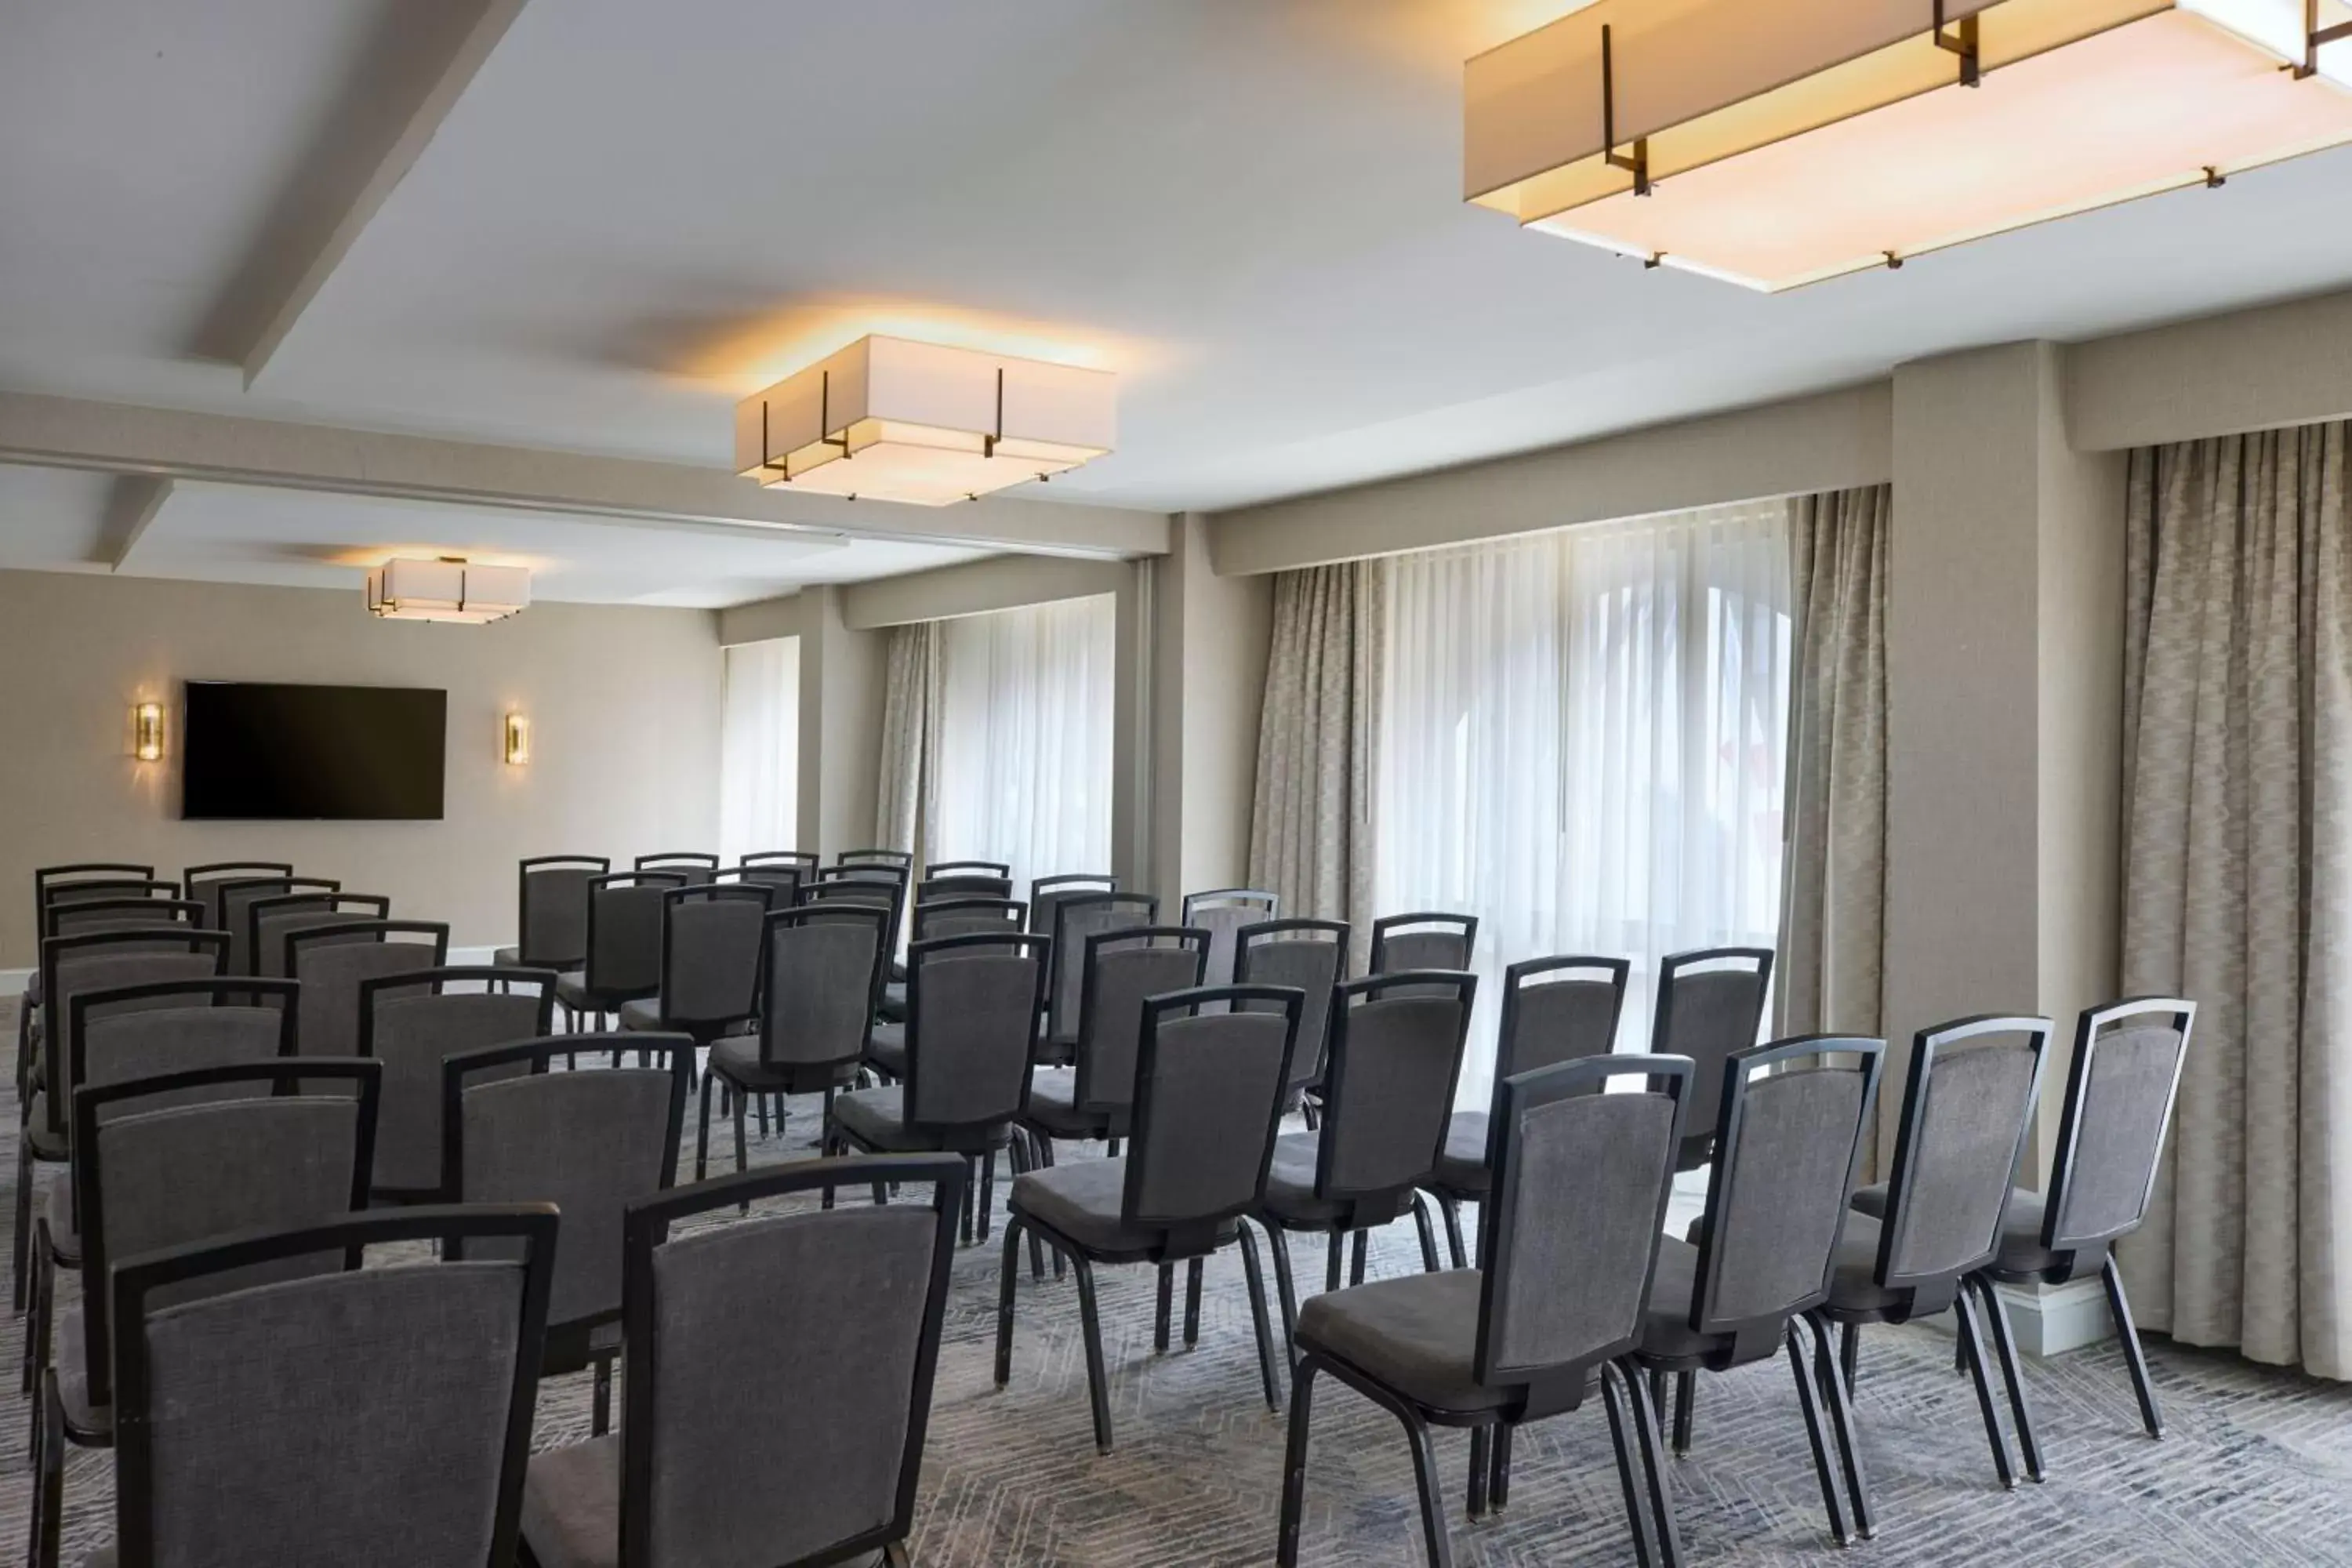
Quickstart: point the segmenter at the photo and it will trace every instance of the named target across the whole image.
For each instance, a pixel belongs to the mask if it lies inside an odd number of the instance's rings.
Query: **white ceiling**
[[[1570,0],[866,0],[834,6],[756,0],[531,0],[252,389],[204,341],[384,27],[391,5],[447,0],[0,0],[0,385],[724,466],[732,400],[867,330],[887,329],[1114,367],[1123,382],[1118,451],[1034,494],[1162,510],[1214,510],[1878,376],[1898,361],[1971,342],[2089,335],[2352,283],[2352,151],[2336,152],[1775,298],[1534,236],[1459,200],[1460,60],[1574,6]],[[908,568],[903,547],[860,544],[801,558],[570,519],[545,522],[209,490],[169,501],[136,569],[193,571],[211,541],[279,572],[346,544],[463,542],[573,560],[583,597],[635,586],[645,562],[679,558],[655,591],[725,603],[835,570],[860,576]],[[0,492],[13,522],[25,508],[95,502],[102,489],[15,477]]]

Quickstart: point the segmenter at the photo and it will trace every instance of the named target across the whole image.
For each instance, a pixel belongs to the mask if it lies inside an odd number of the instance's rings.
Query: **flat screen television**
[[[182,734],[184,819],[437,820],[443,816],[446,694],[438,689],[187,681]]]

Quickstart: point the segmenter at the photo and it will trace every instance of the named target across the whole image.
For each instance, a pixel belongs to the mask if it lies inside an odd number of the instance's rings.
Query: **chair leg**
[[[1412,1194],[1412,1211],[1423,1259],[1424,1272],[1433,1273],[1440,1271],[1433,1225],[1431,1216],[1426,1194],[1416,1189]]]
[[[1071,1260],[1080,1300],[1082,1335],[1085,1342],[1090,1402],[1097,1452],[1107,1454],[1112,1449],[1112,1431],[1095,1283],[1090,1262],[1084,1256],[1074,1256]]]
[[[738,1093],[734,1098],[733,1127],[737,1172],[740,1173],[749,1168],[746,1135],[746,1100],[751,1097],[747,1094]],[[748,1203],[740,1206],[740,1212],[748,1213]]]
[[[1294,1373],[1278,1529],[1277,1568],[1297,1568],[1314,1382],[1322,1363],[1312,1355],[1296,1364]],[[1271,1232],[1277,1248],[1283,1244],[1278,1227]]]
[[[994,1385],[1002,1390],[1009,1383],[1013,1327],[1020,1233],[1024,1224],[1017,1214],[1009,1217],[1005,1227],[1000,1284],[994,1368]],[[1037,1242],[1033,1233],[1033,1247]]]
[[[1354,1286],[1364,1284],[1368,1259],[1369,1231],[1359,1229],[1353,1234],[1349,1271],[1349,1285]]]
[[[1424,1420],[1408,1406],[1400,1404],[1391,1407],[1405,1428],[1412,1453],[1417,1490],[1427,1556],[1431,1568],[1452,1568],[1449,1534],[1444,1520],[1443,1496],[1431,1435]]]
[[[2107,1300],[2125,1352],[2145,1428],[2152,1439],[2164,1436],[2161,1413],[2151,1384],[2144,1353],[2116,1257],[2110,1250],[2102,1273]]]
[[[700,1090],[699,1124],[696,1161],[696,1178],[698,1182],[707,1179],[708,1149],[711,1111],[712,1075],[706,1075]]]
[[[770,1096],[762,1094],[758,1097],[758,1113],[761,1138],[764,1141],[771,1137],[770,1120]]]
[[[908,1548],[904,1541],[895,1541],[887,1544],[884,1550],[884,1568],[912,1568],[912,1561]]]
[[[1996,1474],[2003,1489],[2012,1489],[2015,1484],[2004,1436],[2000,1426],[1973,1297],[1964,1290],[1954,1302],[1963,1354],[1973,1383]]]
[[[1841,1373],[1850,1399],[1855,1389],[1858,1375],[1860,1324],[1851,1322],[1843,1325],[1841,1335],[1840,1354]]]
[[[1441,1194],[1438,1201],[1444,1226],[1452,1268],[1458,1269],[1469,1267],[1465,1243],[1458,1200],[1450,1195]]]
[[[1187,1268],[1183,1324],[1183,1342],[1189,1348],[1198,1344],[1205,1258],[1196,1257],[1189,1260]]]
[[[1601,1375],[1601,1393],[1630,1531],[1633,1538],[1637,1568],[1655,1568],[1655,1548],[1648,1513],[1643,1502],[1643,1481],[1638,1479],[1627,1426],[1627,1414],[1622,1407],[1628,1401],[1638,1403],[1643,1396],[1637,1388],[1627,1386],[1627,1376],[1615,1363],[1602,1365]]]
[[[1343,1274],[1347,1238],[1347,1233],[1337,1229],[1328,1233],[1328,1249],[1327,1255],[1326,1292],[1336,1291],[1340,1288]]]
[[[1295,1331],[1297,1314],[1297,1293],[1286,1233],[1279,1226],[1268,1223],[1265,1227],[1273,1256],[1283,1337],[1285,1365],[1295,1373],[1297,1363]]]
[[[1491,1467],[1491,1428],[1483,1425],[1472,1428],[1471,1432],[1465,1513],[1473,1520],[1483,1518],[1486,1510],[1486,1494]]]
[[[992,1147],[984,1151],[978,1156],[979,1174],[975,1201],[978,1239],[984,1242],[990,1237],[992,1229],[993,1209],[993,1185],[996,1154]]]
[[[592,1436],[604,1436],[610,1431],[613,1357],[604,1354],[594,1361],[592,1403]]]
[[[1249,1297],[1264,1393],[1269,1411],[1279,1412],[1279,1393],[1262,1264],[1250,1226],[1245,1220],[1237,1226]],[[1188,1278],[1187,1343],[1195,1342],[1202,1260],[1193,1259]]]
[[[1675,1379],[1675,1403],[1673,1426],[1673,1447],[1676,1458],[1687,1458],[1692,1446],[1694,1414],[1697,1376],[1696,1373],[1684,1372]]]
[[[1488,1504],[1490,1512],[1500,1512],[1507,1502],[1513,1430],[1513,1426],[1507,1422],[1498,1424],[1495,1430],[1492,1456],[1492,1470],[1488,1485]]]
[[[1833,1539],[1842,1547],[1850,1543],[1851,1534],[1841,1490],[1830,1457],[1814,1372],[1803,1350],[1799,1321],[1792,1318],[1784,1326],[1784,1345],[1794,1377],[1800,1406]]]
[[[1652,1398],[1640,1398],[1635,1371],[1629,1361],[1626,1373],[1637,1447],[1647,1489],[1652,1520],[1654,1525],[1660,1568],[1681,1568],[1682,1552],[1663,1458],[1664,1446],[1658,1426],[1659,1408],[1654,1389]]]
[[[1856,1532],[1866,1541],[1874,1535],[1867,1480],[1843,1371],[1832,1351],[1830,1326],[1818,1316],[1808,1316],[1804,1321],[1815,1346],[1815,1375],[1827,1411],[1844,1479],[1850,1510]]]
[[[20,1126],[20,1145],[12,1241],[13,1261],[13,1308],[20,1313],[26,1309],[30,1247],[34,1161],[26,1128]]]
[[[1991,1280],[1977,1275],[1963,1286],[1976,1288],[1986,1312],[2006,1389],[2027,1477],[2038,1484],[2044,1480],[2044,1468],[2009,1320]]]
[[[967,1176],[962,1196],[961,1225],[961,1243],[970,1247],[975,1240],[978,1184],[978,1171],[973,1156],[965,1155]]]
[[[1164,1354],[1169,1348],[1174,1272],[1173,1264],[1164,1262],[1157,1266],[1157,1300],[1154,1322],[1154,1351]]]
[[[58,1561],[62,1514],[64,1421],[61,1398],[54,1368],[44,1372],[43,1401],[47,1417],[39,1458],[40,1470],[36,1479],[38,1501],[37,1510],[38,1563],[41,1568],[55,1568]]]

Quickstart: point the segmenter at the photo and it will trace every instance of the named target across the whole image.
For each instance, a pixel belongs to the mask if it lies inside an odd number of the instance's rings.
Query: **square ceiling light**
[[[530,603],[530,574],[526,568],[473,563],[461,559],[394,558],[367,574],[366,593],[368,610],[381,618],[484,625],[521,612]]]
[[[1465,198],[1508,213],[1525,226],[1768,291],[1782,290],[1989,236],[2352,142],[2352,9],[2337,0],[1602,0],[1465,65]]]
[[[888,337],[868,336],[739,404],[736,416],[736,465],[740,474],[763,485],[931,506],[950,504],[1067,470],[1111,450],[1116,430],[1116,379],[1110,373]]]

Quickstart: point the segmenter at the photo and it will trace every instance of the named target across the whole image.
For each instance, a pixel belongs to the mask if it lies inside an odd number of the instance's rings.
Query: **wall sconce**
[[[163,717],[161,703],[150,701],[137,704],[133,710],[133,753],[138,761],[153,762],[162,759],[163,745]]]
[[[504,719],[504,760],[509,765],[522,766],[530,763],[530,721],[523,714],[509,711]]]

